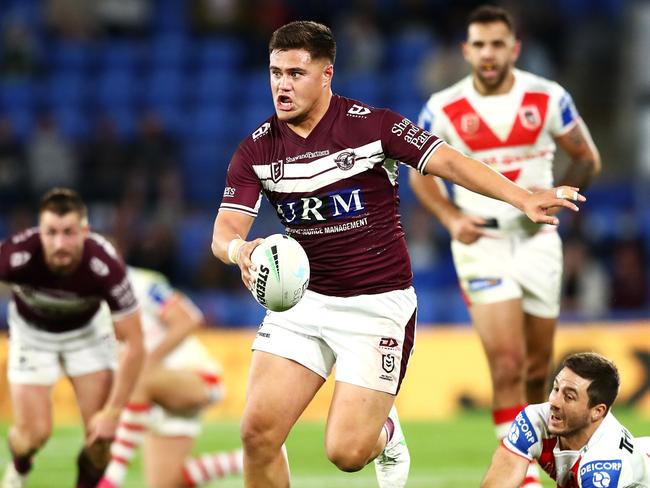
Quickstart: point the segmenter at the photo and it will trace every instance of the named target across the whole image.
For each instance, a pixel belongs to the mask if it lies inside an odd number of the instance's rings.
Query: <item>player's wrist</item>
[[[227,252],[228,257],[229,261],[233,264],[238,264],[239,255],[241,248],[245,242],[242,238],[235,238],[230,241],[228,245]]]

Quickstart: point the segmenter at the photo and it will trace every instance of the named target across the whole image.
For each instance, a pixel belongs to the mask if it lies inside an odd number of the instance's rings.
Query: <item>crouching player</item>
[[[481,485],[482,488],[517,488],[523,482],[530,461],[536,459],[543,470],[556,480],[558,488],[650,488],[650,437],[634,438],[609,410],[619,390],[619,375],[614,363],[596,353],[579,353],[568,357],[555,379],[548,403],[530,405],[521,411],[513,422],[509,432],[495,452],[491,465]]]
[[[145,347],[148,352],[143,370],[130,401],[122,414],[116,437],[111,448],[111,461],[98,488],[113,488],[123,485],[130,462],[138,448],[144,442],[144,468],[147,485],[156,488],[199,486],[224,476],[242,473],[242,451],[205,454],[196,458],[189,458],[196,437],[201,429],[199,414],[206,407],[219,401],[223,394],[219,367],[192,333],[203,324],[203,314],[187,297],[172,288],[160,273],[129,267],[129,277],[141,304]]]

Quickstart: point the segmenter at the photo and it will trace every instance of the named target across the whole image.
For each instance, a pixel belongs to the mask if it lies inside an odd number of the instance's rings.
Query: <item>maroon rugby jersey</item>
[[[111,245],[101,236],[93,234],[85,240],[82,259],[77,269],[69,275],[60,276],[51,272],[45,262],[38,228],[32,228],[13,236],[0,244],[0,280],[12,284],[12,294],[18,313],[27,321],[40,329],[52,332],[63,332],[84,327],[98,310],[102,301],[106,301],[115,319],[136,311],[138,304],[127,276],[125,266]]]
[[[410,287],[412,274],[399,214],[397,188],[398,161],[402,161],[421,171],[431,153],[444,142],[395,112],[371,107],[357,101],[334,95],[327,112],[307,138],[300,137],[274,115],[242,142],[231,160],[220,210],[238,211],[256,217],[263,192],[274,207],[287,232],[302,244],[310,260],[311,275],[309,288],[315,292],[335,296],[349,296],[378,293]]]

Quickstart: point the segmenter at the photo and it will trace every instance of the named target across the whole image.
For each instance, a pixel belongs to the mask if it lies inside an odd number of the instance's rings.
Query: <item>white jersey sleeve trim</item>
[[[445,140],[439,139],[433,143],[429,149],[423,154],[417,165],[417,169],[419,173],[424,174],[424,169],[429,158],[437,149],[445,143]]]
[[[577,125],[582,119],[579,115],[575,120],[570,123],[565,127],[553,136],[556,137],[554,138],[560,137],[565,135]]]
[[[112,312],[111,315],[112,320],[115,321],[120,320],[140,310],[140,307],[138,303],[127,309],[118,311],[116,312]]]
[[[237,204],[232,204],[224,203],[220,206],[219,211],[226,210],[241,213],[255,217],[257,217],[258,213],[257,210],[251,208],[243,205]]]

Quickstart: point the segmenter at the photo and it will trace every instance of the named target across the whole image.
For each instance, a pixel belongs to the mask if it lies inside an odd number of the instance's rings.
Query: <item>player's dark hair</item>
[[[61,216],[65,215],[71,212],[77,212],[83,219],[87,218],[87,209],[79,194],[71,189],[58,187],[50,190],[41,198],[39,209],[39,215],[45,211],[49,211]]]
[[[567,368],[584,379],[592,380],[587,390],[590,408],[602,403],[609,409],[615,400],[619,391],[620,381],[619,373],[613,362],[599,354],[591,352],[571,354],[563,362],[562,366]]]
[[[515,24],[512,15],[504,8],[493,5],[482,5],[471,11],[467,19],[467,27],[475,23],[485,24],[487,23],[500,22],[504,23],[513,34],[515,33]]]
[[[312,59],[328,59],[333,65],[336,55],[336,43],[330,28],[322,24],[312,21],[293,21],[277,29],[272,35],[269,44],[269,54],[275,50],[284,51],[294,49],[303,49],[310,53]]]

